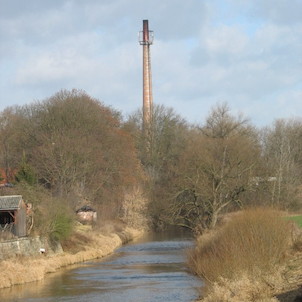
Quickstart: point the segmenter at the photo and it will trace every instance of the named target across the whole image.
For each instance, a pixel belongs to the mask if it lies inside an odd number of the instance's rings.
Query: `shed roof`
[[[6,210],[16,210],[20,208],[22,200],[22,196],[20,195],[13,195],[9,196],[0,196],[0,209],[1,211]]]
[[[83,206],[79,209],[75,212],[77,213],[82,212],[95,212],[97,211],[88,205],[85,205]]]

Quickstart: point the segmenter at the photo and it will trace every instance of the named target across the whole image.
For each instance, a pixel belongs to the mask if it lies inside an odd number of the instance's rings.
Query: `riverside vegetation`
[[[220,220],[232,213],[261,206],[273,208],[277,211],[299,212],[301,208],[302,168],[302,123],[300,119],[276,120],[272,125],[259,129],[241,114],[233,114],[227,104],[218,104],[212,108],[205,120],[196,125],[190,124],[173,110],[162,105],[155,105],[148,131],[142,131],[142,113],[140,109],[124,119],[119,112],[79,90],[62,90],[48,98],[28,105],[8,107],[0,113],[0,165],[2,181],[10,183],[9,187],[0,187],[0,195],[20,194],[33,207],[28,222],[29,237],[39,235],[61,243],[65,249],[77,249],[85,238],[77,233],[75,210],[84,205],[89,205],[98,211],[98,221],[92,228],[97,233],[110,221],[137,229],[151,228],[159,231],[169,225],[178,225],[189,229],[205,238],[215,230],[214,242],[207,240],[196,250],[211,252],[218,256],[220,266],[205,273],[199,254],[193,252],[198,275],[217,287],[226,278],[240,283],[245,278],[242,274],[239,281],[236,273],[222,262],[233,263],[222,250],[229,251],[230,247],[225,245],[223,238],[229,236],[233,241],[234,234],[221,235]],[[286,220],[281,219],[275,211],[273,216],[285,227],[282,233],[277,222],[264,229],[273,234],[287,234],[287,239],[281,242],[285,246],[290,246],[291,231]],[[277,254],[261,254],[271,265],[280,264],[288,253],[281,247]],[[231,223],[238,223],[237,229],[248,230],[243,224],[250,221],[234,214],[229,225],[224,227],[231,233]],[[241,246],[261,247],[259,241],[247,239],[253,234],[239,235],[242,240]],[[261,233],[262,238],[273,249],[277,245],[268,240],[269,236]],[[261,271],[268,268],[257,264],[259,259],[252,259]],[[247,258],[238,253],[238,263],[244,262],[240,257]],[[8,234],[1,234],[2,241]]]
[[[13,285],[22,284],[34,281],[42,280],[46,274],[54,272],[63,267],[85,261],[93,259],[101,258],[110,254],[118,247],[125,243],[134,239],[142,234],[142,232],[135,229],[115,224],[107,224],[106,227],[99,230],[92,230],[87,226],[77,229],[67,240],[63,242],[63,246],[64,252],[58,254],[44,255],[33,257],[26,257],[20,256],[16,258],[8,258],[0,262],[0,268],[1,272],[5,272],[0,275],[0,289],[13,286]]]
[[[301,230],[289,220],[285,218],[283,212],[265,208],[257,208],[238,212],[227,218],[221,227],[203,235],[198,238],[196,247],[188,253],[189,265],[193,271],[205,281],[205,286],[202,294],[204,298],[200,301],[209,302],[246,301],[294,301],[295,296],[302,294],[298,292],[288,300],[284,294],[282,300],[277,299],[278,295],[287,291],[297,289],[301,282],[302,265],[301,244]]]

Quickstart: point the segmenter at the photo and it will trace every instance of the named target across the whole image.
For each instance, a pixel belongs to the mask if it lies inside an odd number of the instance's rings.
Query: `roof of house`
[[[95,212],[97,211],[88,205],[85,205],[83,206],[79,209],[75,212],[77,213],[82,212]]]
[[[22,200],[22,196],[20,195],[13,195],[9,196],[0,196],[0,209],[1,211],[6,210],[16,210],[20,208]]]

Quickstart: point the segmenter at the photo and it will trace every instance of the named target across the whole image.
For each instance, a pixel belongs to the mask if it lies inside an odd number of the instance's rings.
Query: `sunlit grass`
[[[194,272],[206,280],[214,282],[222,278],[233,278],[242,272],[245,272],[251,275],[256,271],[263,271],[267,272],[274,269],[275,265],[279,264],[283,259],[284,254],[288,247],[290,236],[290,226],[287,220],[283,219],[280,213],[273,210],[260,208],[243,211],[231,219],[219,232],[215,233],[213,237],[206,240],[200,240],[196,248],[189,253],[189,264]]]
[[[213,232],[205,233],[198,239],[196,247],[188,252],[188,263],[193,272],[202,278],[205,283],[203,290],[204,297],[202,301],[206,302],[229,301],[276,301],[269,298],[275,290],[284,285],[284,280],[282,276],[282,271],[286,261],[287,252],[291,245],[291,235],[292,225],[288,219],[284,219],[283,213],[271,209],[261,208],[256,209],[250,209],[236,213],[225,225]]]

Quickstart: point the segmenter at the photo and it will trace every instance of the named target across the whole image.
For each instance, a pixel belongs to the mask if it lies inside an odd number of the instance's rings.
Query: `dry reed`
[[[48,256],[43,256],[32,258],[9,259],[0,262],[0,271],[5,273],[0,274],[0,288],[10,287],[17,284],[22,284],[34,281],[42,280],[46,274],[54,272],[63,267],[88,260],[92,259],[101,258],[113,252],[118,247],[122,245],[122,239],[116,234],[111,234],[103,235],[98,233],[90,232],[90,233],[83,235],[86,242],[85,248],[84,248],[76,253],[64,253],[60,255]],[[126,228],[123,233],[128,235],[128,241],[142,234],[138,231],[130,228]]]
[[[242,301],[256,301],[256,298],[267,297],[274,287],[278,286],[282,283],[281,276],[281,269],[284,262],[286,253],[291,243],[291,224],[281,217],[280,213],[274,210],[259,208],[243,211],[234,216],[220,229],[213,233],[204,235],[200,237],[196,248],[188,253],[189,257],[189,265],[195,273],[205,280],[206,284],[205,288],[207,293],[212,292],[202,301],[236,301],[237,298]]]

